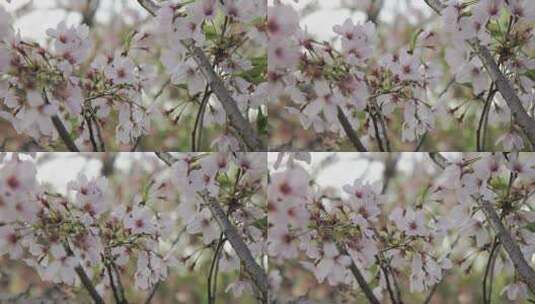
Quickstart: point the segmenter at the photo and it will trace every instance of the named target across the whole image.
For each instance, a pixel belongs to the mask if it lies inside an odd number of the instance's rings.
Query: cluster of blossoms
[[[527,111],[531,111],[534,98],[533,75],[528,74],[535,66],[535,62],[530,56],[534,51],[533,28],[535,6],[532,1],[506,1],[484,0],[466,3],[449,0],[441,18],[441,30],[413,28],[414,34],[410,37],[385,41],[375,19],[355,24],[350,18],[333,27],[333,41],[320,41],[298,25],[299,15],[292,5],[279,0],[268,8],[268,80],[273,92],[272,101],[284,104],[284,119],[297,118],[305,129],[312,128],[315,133],[347,133],[339,116],[343,113],[366,147],[372,147],[373,141],[382,151],[391,149],[389,136],[399,131],[402,142],[415,142],[437,127],[439,120],[451,122],[442,118],[455,118],[461,121],[476,114],[483,108],[480,104],[463,100],[459,105],[451,99],[489,100],[483,112],[492,118],[481,120],[498,126],[511,125],[496,141],[509,151],[523,149],[522,138],[511,120],[509,109],[491,81],[486,70],[472,50],[469,42],[478,41],[490,47],[498,61],[499,66],[514,83],[516,91]],[[447,94],[450,86],[454,83],[471,85],[472,92],[462,91],[462,96]],[[370,13],[376,9],[377,1],[359,1],[354,8]],[[449,68],[444,67],[444,56]]]
[[[262,31],[266,8],[262,1],[230,1],[201,0],[182,3],[167,1],[145,27],[132,29],[125,25],[113,32],[114,36],[100,35],[98,29],[90,29],[87,25],[69,26],[64,22],[46,32],[48,40],[45,45],[27,41],[12,28],[13,18],[0,6],[0,116],[12,124],[17,133],[28,135],[45,146],[58,140],[58,131],[52,121],[54,117],[62,124],[80,150],[105,150],[105,143],[112,144],[108,135],[115,133],[115,144],[136,146],[143,136],[153,134],[154,124],[170,133],[173,124],[195,122],[195,131],[211,125],[228,125],[225,112],[215,97],[191,51],[192,46],[200,47],[210,61],[218,76],[222,78],[245,117],[262,115],[267,112],[262,109],[265,92],[259,90],[265,71],[265,35]],[[240,150],[240,142],[230,128],[224,127],[211,144],[216,150]],[[164,103],[156,99],[168,92],[172,98]],[[184,113],[192,114],[193,119],[185,119]],[[102,43],[102,39],[109,40],[112,46]]]
[[[464,84],[471,84],[474,96],[485,96],[486,104],[483,110],[482,117],[492,115],[488,122],[496,126],[507,125],[506,131],[495,141],[508,151],[517,151],[525,148],[521,132],[511,119],[511,114],[502,96],[496,89],[496,85],[492,83],[481,61],[474,53],[466,41],[474,41],[492,50],[499,66],[506,74],[513,84],[517,95],[521,101],[526,112],[533,118],[532,110],[535,100],[535,78],[528,73],[535,68],[535,61],[531,55],[535,47],[535,40],[533,40],[533,25],[535,21],[535,5],[532,1],[516,0],[512,1],[496,0],[481,0],[470,6],[459,1],[448,1],[441,18],[442,28],[446,35],[444,43],[450,46],[445,49],[445,58],[456,82]]]
[[[217,258],[220,273],[241,273],[240,260],[231,246],[223,246],[222,231],[206,205],[205,195],[218,199],[255,257],[263,256],[265,232],[256,225],[264,219],[265,159],[262,167],[262,157],[247,154],[231,155],[223,153],[182,155],[172,167],[166,170],[153,171],[143,177],[136,175],[136,192],[114,187],[112,181],[104,177],[89,179],[81,173],[76,180],[68,182],[66,195],[52,192],[49,185],[43,184],[36,180],[36,168],[34,160],[24,160],[16,154],[0,163],[0,255],[7,255],[11,259],[21,261],[35,269],[43,280],[73,286],[81,282],[87,287],[82,276],[89,278],[100,294],[123,287],[121,280],[128,280],[138,289],[145,290],[155,287],[158,282],[166,279],[173,267],[178,267],[182,264],[191,269],[205,260],[206,252],[215,247],[219,238],[222,243]],[[239,274],[229,288],[238,296],[244,289],[253,290],[251,283]],[[193,237],[187,238],[182,237],[185,232]],[[152,169],[162,168],[159,164]]]
[[[413,293],[427,293],[449,273],[457,271],[470,272],[478,260],[486,258],[493,263],[496,273],[505,273],[510,280],[503,291],[510,300],[523,299],[527,296],[527,285],[518,278],[509,256],[496,245],[497,239],[480,206],[481,199],[487,201],[495,208],[529,263],[535,253],[535,240],[529,226],[535,219],[532,183],[535,177],[534,159],[525,160],[525,156],[489,154],[465,154],[438,174],[427,164],[418,169],[430,172],[396,188],[383,186],[381,182],[372,183],[359,179],[339,189],[325,188],[315,183],[308,170],[301,160],[308,160],[301,155],[292,155],[283,167],[272,172],[268,189],[268,217],[269,221],[268,252],[273,265],[272,273],[278,277],[271,288],[280,289],[284,271],[291,261],[298,261],[304,270],[311,272],[319,283],[326,281],[330,286],[359,288],[356,283],[362,288],[355,272],[359,273],[379,300],[389,296],[395,303],[405,286]],[[404,187],[414,187],[413,191],[399,191]]]
[[[266,115],[265,100],[269,93],[265,88],[264,81],[267,62],[265,50],[266,46],[265,22],[266,2],[258,0],[251,1],[241,0],[226,1],[200,0],[188,5],[179,4],[169,1],[163,4],[156,14],[156,31],[163,49],[160,57],[172,84],[187,87],[189,95],[196,98],[192,106],[200,108],[199,113],[201,124],[223,126],[225,131],[211,144],[221,150],[241,151],[240,143],[232,133],[222,106],[213,92],[207,84],[206,78],[198,64],[198,60],[192,52],[192,48],[199,47],[212,56],[211,63],[223,81],[231,96],[235,100],[240,111],[244,117]],[[175,106],[165,112],[179,120],[182,112],[191,102],[180,106]]]
[[[144,106],[142,98],[142,90],[147,87],[154,71],[150,67],[138,65],[124,53],[118,52],[113,56],[92,56],[94,45],[87,25],[68,26],[62,21],[55,29],[48,29],[47,34],[51,40],[50,47],[45,48],[36,43],[24,41],[20,33],[14,33],[9,22],[5,24],[3,39],[0,43],[0,57],[6,58],[0,62],[0,70],[2,74],[0,85],[0,98],[2,102],[2,117],[10,122],[18,133],[28,135],[35,139],[46,144],[58,140],[58,132],[54,126],[51,118],[55,117],[60,120],[68,132],[73,136],[78,147],[98,149],[97,142],[103,145],[104,128],[113,113],[117,113],[116,138],[119,143],[131,143],[150,130],[150,107]],[[141,44],[144,37],[137,34],[133,39]],[[2,10],[1,14],[9,20],[10,16]]]

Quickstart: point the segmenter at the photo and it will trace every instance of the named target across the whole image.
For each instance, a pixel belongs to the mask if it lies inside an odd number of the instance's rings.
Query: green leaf
[[[204,23],[203,30],[204,33],[207,40],[213,41],[213,40],[217,39],[217,32],[214,25],[208,23]]]
[[[530,69],[532,70],[528,70],[525,74],[527,77],[534,81],[535,81],[535,69]]]
[[[259,111],[256,123],[257,123],[257,129],[259,133],[263,135],[267,135],[268,133],[268,116],[263,114],[262,110],[260,108]]]
[[[411,37],[410,43],[410,47],[409,50],[411,54],[414,50],[416,46],[416,42],[418,38],[418,36],[424,31],[423,29],[419,29],[418,31],[413,32],[412,36]]]
[[[265,74],[267,70],[267,57],[265,54],[264,56],[260,56],[250,59],[253,66],[253,68],[249,70],[245,71],[241,71],[233,75],[239,77],[246,79],[245,80],[254,84],[258,84],[265,81]]]

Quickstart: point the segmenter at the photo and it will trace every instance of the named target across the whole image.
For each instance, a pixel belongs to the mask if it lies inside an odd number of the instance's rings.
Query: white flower
[[[429,233],[425,225],[425,218],[424,214],[422,210],[414,211],[412,208],[402,209],[400,207],[396,207],[390,214],[389,219],[393,221],[400,230],[404,231],[407,235],[412,236],[425,236]]]
[[[323,282],[327,278],[330,285],[334,286],[345,281],[347,269],[351,262],[350,256],[340,254],[334,243],[330,242],[326,242],[323,246],[323,256],[317,266],[314,272],[316,277],[319,282]]]
[[[10,226],[2,226],[0,229],[0,257],[8,252],[11,259],[17,259],[21,258],[23,254],[23,250],[21,246],[20,240],[21,236]]]
[[[105,72],[106,77],[110,79],[116,84],[125,84],[132,83],[135,78],[135,66],[133,61],[128,57],[123,56],[117,53],[114,57],[114,59],[111,64],[106,67]]]
[[[135,287],[145,290],[153,286],[159,281],[165,279],[168,273],[168,267],[165,260],[162,259],[152,252],[143,251],[138,255],[137,265],[137,269],[135,273]]]
[[[203,237],[204,244],[209,244],[213,241],[219,237],[218,226],[209,209],[204,207],[187,226],[187,233],[194,234],[201,233]]]
[[[194,95],[203,92],[205,88],[205,83],[204,79],[198,68],[196,63],[191,57],[184,62],[179,62],[176,66],[166,67],[170,73],[171,77],[171,82],[174,84],[186,84],[188,88],[189,94],[193,96]]]
[[[298,21],[299,21],[299,17],[297,13],[293,7],[289,5],[277,4],[279,5],[269,6],[267,14],[267,31],[271,39],[276,40],[280,38],[289,37],[293,35],[297,30],[299,26]]]
[[[136,206],[133,210],[129,215],[125,217],[123,222],[126,229],[131,229],[132,233],[137,234],[147,233],[150,234],[156,231],[156,227],[152,221],[153,217],[153,213],[148,207],[144,206]]]
[[[519,300],[524,300],[527,298],[528,294],[528,290],[527,286],[524,282],[520,281],[507,285],[503,290],[501,294],[506,293],[508,299],[512,301]]]
[[[250,293],[254,290],[253,289],[250,283],[251,282],[246,281],[238,280],[239,281],[235,281],[228,285],[226,289],[225,288],[225,292],[227,292],[231,291],[234,297],[241,297],[244,292],[246,293]]]
[[[74,269],[76,267],[79,265],[78,259],[73,256],[69,256],[61,244],[56,244],[51,246],[51,252],[54,259],[49,265],[45,267],[43,274],[42,272],[43,279],[57,283],[64,283],[71,286],[74,286],[77,278],[77,275]]]
[[[95,218],[99,216],[103,213],[108,210],[108,206],[105,200],[105,192],[107,189],[107,180],[103,177],[88,180],[84,173],[80,173],[78,176],[76,181],[69,182],[67,186],[69,190],[77,191],[74,204],[78,207],[85,213],[91,217]]]

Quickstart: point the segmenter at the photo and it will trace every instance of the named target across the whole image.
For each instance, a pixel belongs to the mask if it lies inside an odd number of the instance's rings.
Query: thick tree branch
[[[87,1],[85,10],[82,13],[82,23],[87,25],[90,27],[92,27],[94,23],[94,18],[100,4],[100,0],[91,0]]]
[[[53,125],[54,125],[60,137],[68,149],[72,152],[78,152],[80,151],[74,142],[60,119],[57,115],[53,115],[52,118]]]
[[[372,289],[354,262],[351,259],[350,270],[355,278],[359,286],[368,300],[371,304],[380,304],[380,302],[375,295]],[[341,252],[339,253],[350,256],[349,255],[347,251],[342,245],[338,244],[337,243],[338,250]]]
[[[262,294],[265,303],[267,302],[268,296],[268,281],[264,269],[257,264],[248,247],[240,236],[235,226],[230,221],[226,215],[225,212],[217,200],[205,193],[202,196],[208,204],[208,206],[212,214],[217,221],[220,228],[244,264],[246,272],[249,274]]]
[[[218,201],[205,192],[200,194],[206,202],[213,216],[216,220],[220,228],[244,265],[245,271],[249,274],[262,295],[264,303],[268,303],[268,280],[264,269],[257,264],[248,247],[240,236],[238,231],[234,225],[230,221]],[[174,161],[177,161],[168,153],[164,152],[155,154],[170,167]]]
[[[255,131],[246,118],[241,113],[237,105],[237,103],[225,86],[224,82],[216,73],[212,67],[212,65],[202,49],[196,46],[191,39],[182,42],[191,52],[193,58],[196,62],[211,88],[213,92],[221,103],[229,119],[231,125],[235,128],[237,132],[249,149],[256,151],[262,151],[266,150],[266,145]],[[138,0],[141,6],[145,8],[151,15],[155,16],[160,6],[152,0]]]
[[[155,155],[161,160],[169,166],[172,166],[175,162],[179,161],[177,159],[173,157],[170,153],[164,152],[155,152]]]
[[[498,90],[506,102],[513,116],[515,123],[518,124],[530,142],[532,146],[535,146],[535,120],[528,115],[515,91],[513,86],[507,77],[500,71],[499,67],[488,48],[479,43],[478,39],[475,38],[467,41],[478,56],[488,72],[490,77],[494,82]],[[438,0],[424,0],[431,8],[439,14],[446,6]]]
[[[503,246],[511,259],[516,270],[525,283],[527,284],[532,293],[535,293],[535,272],[524,258],[524,256],[517,244],[503,224],[491,203],[485,200],[480,200],[480,205],[488,220],[500,239]]]
[[[76,145],[75,144],[60,118],[56,115],[52,116],[52,122],[60,137],[68,149],[72,152],[78,152],[80,151]],[[46,104],[50,104],[47,93],[45,89],[44,88],[42,94],[44,100]]]
[[[81,281],[82,285],[86,288],[94,302],[94,303],[98,304],[102,304],[106,303],[104,301],[96,289],[93,283],[89,277],[87,275],[85,271],[81,265],[77,265],[74,269]],[[74,254],[67,242],[64,242],[63,245],[66,251],[68,256],[74,256]]]
[[[491,226],[496,233],[502,245],[505,249],[515,268],[520,277],[528,286],[532,293],[535,293],[535,272],[525,259],[523,254],[516,242],[513,238],[510,233],[501,221],[499,216],[490,202],[475,196],[471,196],[479,204]],[[448,161],[439,153],[430,153],[430,157],[442,168],[444,168],[448,165]]]
[[[367,13],[367,17],[368,21],[370,21],[376,24],[378,23],[378,18],[384,4],[384,0],[377,0],[371,4],[370,9]]]
[[[353,145],[359,152],[367,152],[367,150],[360,140],[358,135],[352,127],[347,118],[340,107],[338,107],[338,118],[346,134]]]
[[[80,265],[79,265],[75,267],[75,271],[79,277],[81,281],[83,286],[87,289],[91,297],[96,304],[103,304],[105,303],[99,294],[96,290],[92,282],[87,275],[83,269]]]

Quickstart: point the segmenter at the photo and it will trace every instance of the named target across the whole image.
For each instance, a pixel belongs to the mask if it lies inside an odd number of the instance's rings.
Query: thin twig
[[[117,287],[119,292],[120,298],[121,296],[122,303],[127,304],[128,302],[126,298],[125,293],[124,286],[123,286],[120,274],[115,263],[112,263],[112,267],[114,271],[116,277],[117,283]]]
[[[166,152],[155,152],[155,155],[165,163],[169,166],[172,166],[175,162],[179,161],[177,159],[173,157],[170,153]]]
[[[194,127],[192,131],[192,137],[191,142],[192,152],[196,152],[200,148],[200,144],[201,140],[200,135],[199,128],[202,129],[201,120],[201,119],[204,114],[204,110],[208,103],[209,98],[211,94],[211,92],[209,92],[209,85],[206,85],[198,112],[197,113],[196,118],[194,123]],[[197,135],[199,132],[199,144],[197,144]]]
[[[105,143],[103,139],[101,128],[101,127],[96,117],[93,116],[93,121],[95,124],[97,133],[97,137],[99,141],[100,145],[100,150],[101,152],[105,152],[106,150]]]
[[[382,271],[385,278],[388,294],[389,294],[392,304],[396,304],[398,303],[395,296],[393,291],[391,281],[390,283],[389,273],[385,267],[385,266],[380,264],[381,271]]]
[[[82,23],[87,25],[90,27],[92,27],[94,23],[94,19],[100,3],[100,0],[90,0],[86,2],[86,7],[84,11],[82,13]]]
[[[487,125],[488,120],[487,119],[492,104],[492,100],[496,92],[494,88],[494,83],[491,83],[489,90],[480,118],[478,125],[476,137],[476,147],[478,152],[484,151],[485,147],[485,137]]]
[[[87,116],[85,120],[89,131],[89,135],[90,141],[92,145],[93,149],[94,152],[98,152],[98,149],[94,135],[93,127],[92,126],[92,122],[90,118],[88,117]]]
[[[220,254],[224,244],[224,234],[222,233],[221,232],[214,254],[213,258],[211,262],[207,283],[208,289],[208,303],[210,304],[214,304],[215,302],[215,294],[217,290],[212,281],[216,276],[217,278],[217,272],[215,272],[216,266],[219,262],[219,260]]]
[[[147,304],[151,303],[152,300],[155,294],[161,283],[161,281],[158,281],[153,287],[153,288],[144,303]]]
[[[113,276],[112,270],[110,265],[106,265],[107,272],[109,277],[110,283],[112,290],[113,295],[115,300],[117,304],[120,304],[121,302],[121,301],[118,290],[117,290]]]
[[[497,237],[495,237],[492,247],[490,251],[485,270],[484,274],[482,287],[483,289],[483,303],[486,304],[490,304],[491,302],[491,298],[492,294],[489,289],[488,285],[489,275],[491,280],[492,278],[492,274],[490,273],[493,273],[492,268],[494,264],[494,260],[497,256],[499,245],[499,241]]]
[[[267,276],[263,268],[257,264],[248,247],[240,236],[238,231],[234,225],[230,221],[218,201],[205,192],[200,194],[207,203],[212,214],[218,223],[220,228],[234,249],[240,259],[244,264],[245,270],[250,276],[262,295],[263,301],[268,302],[268,283]]]

